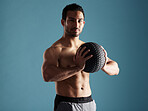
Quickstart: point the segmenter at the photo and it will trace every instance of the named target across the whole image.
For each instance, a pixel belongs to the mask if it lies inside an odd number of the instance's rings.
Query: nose
[[[77,19],[74,23],[74,25],[77,29],[79,27],[79,23]]]

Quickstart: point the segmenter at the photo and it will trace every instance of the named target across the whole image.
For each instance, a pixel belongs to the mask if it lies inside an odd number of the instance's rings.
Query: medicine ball
[[[93,55],[93,57],[92,57],[86,61],[84,70],[83,71],[90,73],[96,72],[102,68],[104,66],[105,62],[105,52],[104,52],[102,47],[96,43],[92,42],[88,42],[83,44],[79,47],[81,48],[80,51],[85,45],[86,48],[83,52],[82,54],[89,49],[91,51],[84,57],[90,56],[88,55]]]

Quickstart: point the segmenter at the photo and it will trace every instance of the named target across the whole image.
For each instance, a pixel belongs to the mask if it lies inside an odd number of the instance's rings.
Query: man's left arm
[[[102,47],[105,53],[105,56],[106,60],[104,65],[102,69],[106,74],[111,75],[118,75],[119,74],[119,70],[118,63],[114,61],[107,57],[107,53],[105,49]]]
[[[114,61],[107,57],[106,56],[107,59],[105,64],[103,68],[102,69],[103,71],[109,75],[118,75],[119,73],[119,68],[117,62]]]

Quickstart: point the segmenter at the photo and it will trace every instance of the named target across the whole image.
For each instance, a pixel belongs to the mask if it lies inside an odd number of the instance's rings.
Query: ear
[[[85,21],[83,21],[84,26],[85,25]]]
[[[83,23],[83,27],[84,29],[85,22],[84,20]]]
[[[65,20],[61,19],[61,23],[63,27],[64,26]]]

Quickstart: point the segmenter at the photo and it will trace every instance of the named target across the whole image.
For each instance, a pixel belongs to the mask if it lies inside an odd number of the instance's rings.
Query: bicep
[[[46,69],[49,69],[53,67],[58,67],[59,63],[58,65],[58,57],[54,52],[53,50],[55,49],[48,49],[44,52],[43,59],[42,72],[45,72]]]

